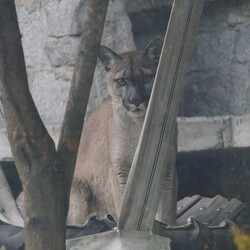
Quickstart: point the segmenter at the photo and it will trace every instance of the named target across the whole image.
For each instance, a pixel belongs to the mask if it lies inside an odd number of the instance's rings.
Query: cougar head
[[[121,106],[130,114],[134,116],[144,116],[145,114],[153,84],[154,78],[157,68],[162,46],[162,40],[158,39],[154,39],[149,44],[144,51],[132,51],[118,54],[105,46],[100,47],[99,57],[107,73],[108,90],[112,98],[112,101]]]

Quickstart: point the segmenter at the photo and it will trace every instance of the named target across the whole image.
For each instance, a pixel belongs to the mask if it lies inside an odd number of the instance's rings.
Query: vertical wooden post
[[[29,89],[23,53],[14,0],[0,0],[0,96],[4,111],[8,137],[16,166],[24,188],[25,206],[25,250],[65,250],[65,225],[68,208],[71,183],[86,109],[101,40],[109,0],[89,0],[85,14],[85,21],[83,27],[83,33],[73,77],[59,143],[57,151],[52,139],[49,135],[38,113]]]
[[[122,204],[118,225],[119,229],[128,230],[142,230],[149,231],[153,224],[157,209],[160,197],[162,184],[162,176],[165,171],[166,165],[171,152],[170,151],[171,136],[174,132],[179,106],[186,77],[189,62],[203,6],[203,0],[175,0],[173,4],[172,10],[164,42],[162,52],[148,109],[142,132],[132,165]]]

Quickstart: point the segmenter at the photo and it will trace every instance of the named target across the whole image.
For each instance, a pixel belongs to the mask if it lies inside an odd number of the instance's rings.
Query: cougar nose
[[[136,97],[131,97],[129,100],[130,104],[133,104],[137,107],[139,107],[140,104],[143,103],[143,98],[140,96]]]

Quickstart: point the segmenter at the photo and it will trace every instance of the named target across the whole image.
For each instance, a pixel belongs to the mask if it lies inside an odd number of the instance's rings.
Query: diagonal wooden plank
[[[211,200],[210,204],[205,205],[200,211],[200,212],[195,215],[196,220],[207,224],[208,225],[220,214],[228,203],[228,200],[225,198],[219,195],[218,195],[213,198],[209,200]]]
[[[172,136],[174,132],[176,124],[176,120],[185,80],[192,49],[200,18],[203,6],[203,0],[175,0],[173,5],[168,27],[165,38],[161,57],[150,101],[148,110],[142,132],[132,165],[122,204],[121,211],[118,223],[118,228],[126,230],[142,230],[149,231],[153,224],[157,209],[160,197],[160,191],[163,184],[162,177],[166,171],[167,161],[170,155]]]
[[[180,217],[193,206],[202,199],[202,197],[198,195],[195,195],[191,197],[186,197],[183,199],[179,201],[178,200],[177,207],[177,216],[175,217],[179,218]]]
[[[210,223],[211,226],[216,226],[220,224],[223,221],[227,219],[231,220],[238,216],[240,212],[244,209],[246,209],[246,206],[238,200],[234,198],[233,198],[224,205],[223,208],[218,211],[216,215],[212,221]]]
[[[210,198],[206,198],[204,197],[196,203],[188,210],[180,216],[177,220],[177,225],[182,225],[187,223],[187,219],[192,216],[193,217],[196,219],[198,215],[202,212],[202,210],[208,207],[212,201],[212,199]]]

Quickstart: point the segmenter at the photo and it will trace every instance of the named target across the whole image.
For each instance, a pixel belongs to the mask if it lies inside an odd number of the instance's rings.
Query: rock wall
[[[192,59],[180,111],[180,116],[201,116],[242,115],[250,113],[250,0],[207,0],[204,9]],[[26,63],[30,89],[40,114],[52,136],[59,133],[60,125],[62,121],[74,65],[75,58],[81,34],[85,8],[88,0],[15,0],[16,4]],[[219,118],[205,118],[184,119],[179,125],[179,151],[185,151],[181,146],[186,144],[186,151],[178,154],[177,162],[180,178],[180,196],[192,195],[197,193],[207,196],[212,196],[220,193],[227,197],[237,197],[250,204],[249,195],[249,152],[241,147],[249,147],[248,124],[244,122],[244,118],[223,117]],[[102,43],[120,52],[137,48],[142,50],[150,40],[157,36],[164,37],[170,10],[171,0],[122,0],[110,1],[110,4]],[[107,97],[104,72],[98,63],[89,105],[89,109],[94,107]],[[11,158],[11,154],[4,129],[4,121],[0,111],[0,158],[4,161]],[[207,146],[199,149],[203,141]]]
[[[250,0],[208,0],[205,4],[202,16],[188,75],[188,79],[184,93],[179,116],[208,116],[231,115],[242,115],[250,113],[250,10]],[[140,11],[139,6],[135,4],[129,7],[134,11],[129,14],[132,24],[136,46],[141,49],[147,44],[149,40],[156,36],[164,37],[165,31],[167,27],[167,20],[170,14],[170,8],[166,7],[167,1],[155,0],[157,1],[146,1],[148,7],[150,2],[163,2],[164,5],[157,9],[152,6],[150,11],[144,9]]]
[[[15,0],[20,30],[22,35],[22,40],[28,76],[30,90],[43,121],[47,124],[61,124],[63,117],[65,108],[76,56],[82,30],[82,25],[84,17],[84,11],[88,0]],[[102,43],[112,48],[118,52],[135,49],[130,21],[124,9],[123,4],[118,1],[110,1],[108,12],[106,20]],[[104,72],[99,62],[96,72],[89,105],[90,109],[100,103],[107,97]],[[0,114],[0,127],[4,125]]]
[[[188,81],[183,99],[183,104],[181,110],[181,115],[188,116],[204,116],[227,115],[241,115],[250,113],[250,0],[243,1],[233,0],[228,1],[218,0],[206,3],[202,17],[199,32],[196,40],[196,44],[188,77]]]
[[[227,115],[241,115],[250,113],[250,0],[208,0],[205,5],[193,55],[187,82],[180,111],[180,116],[204,116]],[[24,51],[30,88],[32,94],[43,121],[47,124],[60,124],[62,121],[75,60],[77,49],[80,39],[86,4],[88,0],[38,0],[34,1],[28,0],[16,0],[16,4]],[[109,9],[102,43],[120,52],[136,48],[143,49],[150,40],[156,36],[164,37],[168,16],[169,18],[171,0],[143,0],[130,1],[124,0],[122,2],[118,1],[110,1]],[[89,105],[90,109],[100,103],[107,95],[104,72],[98,63]],[[0,127],[4,126],[3,121],[0,114]]]

